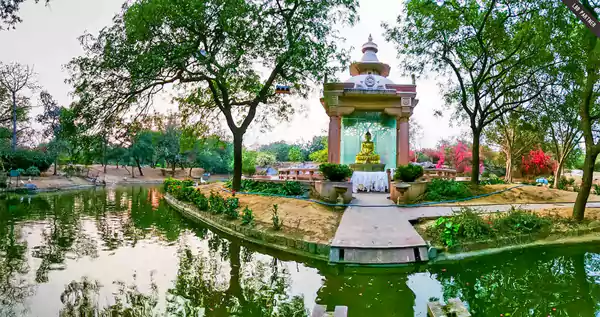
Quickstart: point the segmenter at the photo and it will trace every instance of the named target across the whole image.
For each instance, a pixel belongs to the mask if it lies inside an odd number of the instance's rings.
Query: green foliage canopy
[[[241,176],[243,134],[255,119],[266,125],[270,120],[287,119],[294,108],[274,91],[274,83],[290,84],[293,93],[305,97],[312,81],[319,81],[327,74],[333,74],[337,68],[331,60],[346,60],[347,54],[336,45],[341,41],[336,28],[336,23],[355,22],[357,0],[302,1],[186,0],[142,0],[125,5],[123,12],[114,18],[112,26],[102,29],[98,36],[85,35],[80,38],[86,55],[73,59],[68,67],[72,74],[70,81],[75,87],[80,113],[92,123],[107,122],[131,109],[146,110],[155,96],[171,83],[179,88],[185,105],[219,112],[224,117],[234,137],[234,187],[239,188]]]

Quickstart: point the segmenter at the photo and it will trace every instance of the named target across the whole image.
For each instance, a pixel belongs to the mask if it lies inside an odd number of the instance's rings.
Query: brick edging
[[[179,201],[167,193],[164,196],[166,202],[185,216],[193,220],[201,222],[227,234],[255,244],[305,257],[322,261],[328,261],[330,245],[310,242],[305,241],[272,234],[239,224],[231,222],[217,215],[206,212],[199,211],[196,207],[184,202]]]

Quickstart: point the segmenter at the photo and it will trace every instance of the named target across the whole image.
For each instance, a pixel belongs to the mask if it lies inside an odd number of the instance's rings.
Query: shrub
[[[212,213],[217,214],[221,214],[225,212],[226,210],[226,203],[225,199],[221,196],[211,191],[209,198],[208,197],[209,203],[209,209]]]
[[[163,186],[164,190],[168,192],[169,190],[169,186],[177,184],[181,184],[181,181],[174,179],[170,177],[163,181]],[[64,171],[64,168],[63,169]]]
[[[476,240],[488,236],[490,233],[490,225],[484,221],[482,217],[473,209],[464,207],[452,217],[441,217],[431,226],[427,228],[427,234],[435,238],[437,242],[439,242],[446,246],[451,247],[464,240]]]
[[[348,165],[340,164],[328,163],[324,163],[319,166],[319,169],[325,179],[330,181],[337,182],[345,181],[348,178],[352,176],[352,171]]]
[[[432,225],[426,229],[426,234],[436,242],[448,247],[455,246],[463,242],[486,240],[491,238],[512,236],[537,233],[550,229],[553,223],[551,218],[538,215],[530,211],[514,208],[505,213],[499,213],[492,215],[483,216],[473,209],[464,207],[461,211],[450,217],[441,217]]]
[[[195,182],[195,181],[190,179],[186,179],[182,181],[181,180],[181,185],[185,187],[194,186]]]
[[[193,201],[196,206],[202,211],[208,211],[209,209],[209,202],[205,195],[198,190],[196,190],[197,194]]]
[[[551,226],[552,222],[549,218],[540,216],[532,212],[513,207],[506,213],[501,213],[494,217],[493,222],[494,227],[501,232],[508,233],[529,233],[538,232]]]
[[[428,201],[439,201],[465,198],[473,196],[473,193],[471,189],[467,184],[450,180],[433,179],[428,185],[425,194],[424,199]]]
[[[480,184],[483,185],[491,185],[502,184],[506,184],[506,182],[502,179],[500,178],[496,175],[492,173],[490,173],[488,177],[488,179],[480,181]]]
[[[19,168],[16,170],[20,176],[26,176],[25,174],[25,170],[21,168]]]
[[[40,176],[41,173],[39,169],[35,166],[31,166],[25,170],[25,171],[24,175],[29,176]]]
[[[225,214],[228,219],[237,219],[239,215],[237,210],[239,206],[239,200],[238,198],[230,197],[232,198],[227,198],[225,202]]]
[[[242,217],[241,219],[242,225],[253,225],[254,221],[254,217],[251,209],[250,209],[246,206],[242,212]]]
[[[423,167],[413,164],[406,165],[400,166],[395,170],[394,178],[396,181],[399,180],[406,182],[413,182],[423,176],[424,172]]]
[[[557,187],[557,189],[562,190],[566,190],[569,183],[566,177],[562,176],[561,177],[558,182]]]
[[[275,195],[292,196],[301,196],[305,194],[306,190],[300,182],[294,181],[287,181],[283,183],[279,183],[263,181],[259,181],[247,179],[243,179],[241,182],[241,186],[240,191],[244,192],[255,193],[259,193]],[[230,189],[232,185],[230,180],[224,186]]]
[[[272,208],[272,218],[273,226],[274,230],[278,230],[277,231],[281,229],[283,225],[283,221],[280,218],[278,214],[278,205],[276,204],[274,204]]]
[[[33,166],[37,167],[41,171],[47,171],[53,163],[53,157],[47,153],[37,150],[18,149],[17,151],[8,153],[4,156],[5,166],[10,169],[25,169]]]
[[[600,195],[600,185],[598,184],[592,184],[594,189],[594,193],[597,195]]]

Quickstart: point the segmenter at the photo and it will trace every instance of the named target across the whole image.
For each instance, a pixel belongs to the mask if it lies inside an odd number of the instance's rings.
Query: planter
[[[393,202],[397,203],[400,197],[400,203],[409,203],[418,199],[420,196],[424,194],[427,188],[427,182],[420,181],[414,182],[398,182],[392,181],[390,188],[390,198]]]
[[[352,199],[352,182],[342,182],[320,181],[315,181],[315,189],[320,198],[326,201],[333,203],[337,202],[337,193],[340,189],[338,188],[342,187],[347,189],[345,193],[343,194],[344,204],[348,204]],[[336,191],[336,186],[338,189]]]

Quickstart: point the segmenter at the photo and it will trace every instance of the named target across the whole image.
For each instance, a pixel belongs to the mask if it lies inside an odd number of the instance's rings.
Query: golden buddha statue
[[[355,164],[380,164],[380,156],[374,152],[374,144],[371,140],[371,135],[368,131],[365,135],[365,141],[361,143],[361,149],[355,159]]]

